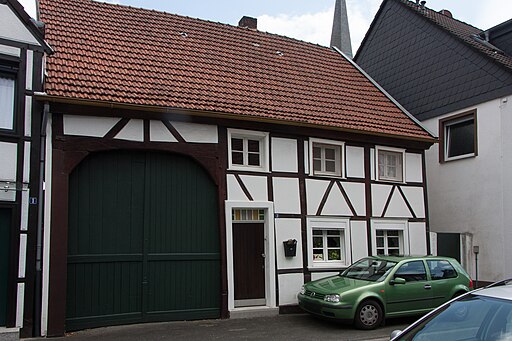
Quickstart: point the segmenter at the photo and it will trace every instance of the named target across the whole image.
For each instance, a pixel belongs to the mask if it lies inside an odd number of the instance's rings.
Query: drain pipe
[[[45,166],[46,146],[46,133],[49,111],[49,102],[44,102],[43,115],[41,124],[40,141],[40,173],[38,214],[37,233],[36,256],[35,296],[35,308],[34,329],[35,336],[41,336],[42,301],[42,266],[43,232],[43,221],[44,199],[44,190],[45,192],[44,183]]]

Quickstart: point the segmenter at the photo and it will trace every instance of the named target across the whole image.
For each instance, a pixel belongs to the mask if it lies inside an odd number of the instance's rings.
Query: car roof
[[[410,255],[406,256],[400,255],[402,256],[368,256],[367,258],[383,260],[388,261],[398,262],[406,260],[420,260],[424,259],[429,260],[453,260],[453,258],[441,256],[414,256]]]
[[[477,295],[489,297],[510,300],[512,300],[512,281],[507,281],[507,282],[501,285],[497,285],[488,287],[477,291],[473,292],[474,295]]]

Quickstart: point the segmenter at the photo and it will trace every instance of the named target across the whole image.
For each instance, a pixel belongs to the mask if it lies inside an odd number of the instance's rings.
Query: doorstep
[[[268,317],[275,316],[279,315],[279,308],[261,307],[263,306],[256,307],[251,307],[236,308],[230,311],[230,318],[233,319],[254,318],[255,317]]]
[[[19,328],[10,328],[0,327],[0,341],[15,341],[19,340]]]

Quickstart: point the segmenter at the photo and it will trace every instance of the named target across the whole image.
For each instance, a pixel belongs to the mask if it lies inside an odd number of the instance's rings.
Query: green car
[[[299,304],[302,309],[315,315],[335,319],[353,322],[356,327],[362,329],[374,329],[382,323],[384,318],[423,314],[455,297],[471,290],[473,286],[472,280],[457,261],[451,258],[430,256],[422,257],[376,256],[361,259],[337,275],[314,281],[305,284],[298,295]]]

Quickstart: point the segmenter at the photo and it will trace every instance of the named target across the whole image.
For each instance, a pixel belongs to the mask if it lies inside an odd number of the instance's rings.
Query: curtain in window
[[[0,129],[7,129],[12,130],[13,128],[14,106],[15,80],[11,78],[0,76]]]

